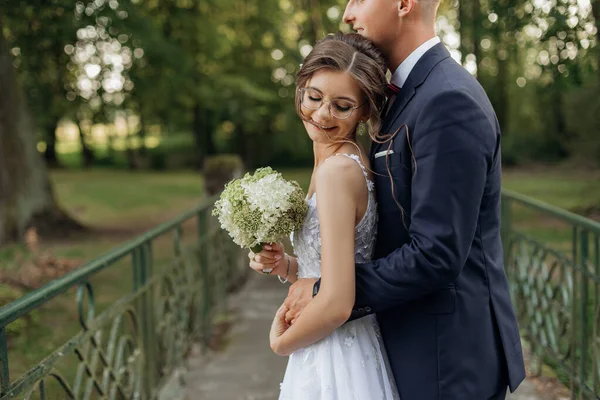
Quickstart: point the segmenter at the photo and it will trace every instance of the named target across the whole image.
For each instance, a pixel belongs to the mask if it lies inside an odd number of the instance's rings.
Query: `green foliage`
[[[151,148],[147,150],[149,162],[149,167],[154,170],[180,169],[185,168],[195,168],[198,164],[198,155],[194,146],[194,137],[190,134],[186,134],[178,133],[178,134],[166,136],[157,147]]]
[[[241,159],[238,155],[230,154],[223,154],[215,156],[209,157],[205,160],[203,170],[204,175],[211,175],[215,173],[219,173],[221,171],[229,171],[232,175],[235,171],[239,171],[243,170],[243,163]]]
[[[100,149],[90,128],[83,133],[86,143],[98,154],[91,164],[157,169],[200,167],[205,157],[219,153],[240,154],[246,166],[310,166],[313,150],[293,107],[294,77],[303,58],[301,49],[341,27],[345,0],[312,0],[263,2],[234,0],[208,1],[130,1],[110,2],[106,0],[31,2],[8,0],[2,26],[39,129],[41,139],[50,147],[55,141],[54,129],[62,117],[87,125],[97,124],[114,125],[120,113],[140,119],[128,127],[128,135],[142,139],[155,125],[166,131],[189,132],[155,148],[137,150],[127,153],[115,148]],[[559,7],[544,7],[530,0],[472,1],[443,3],[440,12],[440,34],[454,30],[460,37],[456,50],[462,51],[462,60],[476,63],[478,79],[484,86],[496,110],[504,136],[504,159],[507,164],[533,160],[554,160],[572,156],[598,161],[597,112],[582,113],[582,105],[596,107],[593,98],[600,60],[599,33],[593,33],[593,14],[599,5],[578,5],[577,0],[564,0]],[[121,75],[123,88],[115,94],[104,86],[101,79],[116,68],[100,55],[105,42],[124,49]],[[90,96],[86,97],[80,81],[88,72],[75,56],[78,51],[95,51],[86,63],[97,65],[101,71],[91,79]],[[83,158],[59,155],[59,161],[68,166],[83,166]]]
[[[1,283],[0,286],[0,307],[1,307],[17,299],[23,295],[23,291],[17,288],[12,286],[5,283]]]
[[[559,154],[560,152],[556,142],[550,137],[541,133],[533,131],[514,131],[502,138],[502,160],[505,166],[511,166],[532,160],[547,162],[552,162],[557,161],[561,158]]]
[[[570,129],[576,133],[574,139],[568,144],[573,153],[578,155],[584,158],[595,162],[600,165],[600,81],[592,81],[582,87],[575,89],[567,94],[565,103],[566,107],[565,111],[567,116],[567,124]]]
[[[244,166],[243,162],[239,156],[234,154],[223,154],[207,157],[204,162],[203,173],[205,181],[206,190],[209,195],[216,194],[222,190],[227,182],[234,178],[239,178],[244,171]]]

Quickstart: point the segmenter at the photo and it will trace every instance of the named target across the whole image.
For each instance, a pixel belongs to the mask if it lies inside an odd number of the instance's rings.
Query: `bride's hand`
[[[285,275],[285,269],[287,265],[284,261],[285,257],[285,249],[283,243],[272,243],[263,245],[263,250],[258,253],[249,252],[248,256],[250,260],[249,266],[257,272],[269,275]]]
[[[269,338],[270,336],[270,345],[273,351],[277,354],[282,356],[287,355],[282,347],[282,343],[281,338],[284,333],[289,329],[290,325],[286,322],[285,318],[288,308],[283,303],[276,313],[276,314],[272,323]]]

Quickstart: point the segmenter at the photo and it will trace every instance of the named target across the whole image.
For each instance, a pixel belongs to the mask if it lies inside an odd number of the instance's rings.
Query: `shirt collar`
[[[409,55],[400,65],[395,71],[392,76],[391,81],[393,84],[400,88],[403,86],[412,70],[421,57],[430,49],[440,42],[439,36],[435,36],[422,44]]]

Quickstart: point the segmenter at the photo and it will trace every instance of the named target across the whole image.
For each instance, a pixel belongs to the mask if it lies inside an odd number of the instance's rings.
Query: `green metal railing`
[[[573,399],[600,399],[600,223],[513,192],[504,189],[502,200],[502,230],[505,255],[505,262],[521,330],[531,345],[533,370],[540,375],[543,362],[552,366],[560,378],[570,386]]]
[[[227,290],[242,279],[247,269],[241,251],[209,216],[216,197],[204,200],[199,206],[48,284],[1,308],[0,313],[0,400],[20,398],[27,399],[155,399],[175,368],[181,365],[193,342],[209,340],[212,320],[223,306]],[[80,332],[54,351],[46,358],[21,376],[13,377],[9,374],[12,355],[7,345],[7,325],[44,305],[61,294],[69,293],[75,288]],[[131,290],[97,316],[92,278],[104,270],[117,267],[124,260],[133,280]],[[173,257],[164,265],[156,265],[152,245],[158,240],[164,240],[165,235],[172,235]],[[69,379],[59,371],[56,364],[68,357],[77,364],[73,379]],[[184,240],[184,234],[191,237],[191,241]]]
[[[17,399],[155,399],[175,368],[181,365],[192,344],[209,339],[211,324],[224,305],[227,290],[242,279],[247,270],[245,256],[209,215],[216,196],[187,212],[0,309],[0,400]],[[549,363],[570,387],[573,399],[600,399],[600,223],[504,189],[502,200],[502,231],[507,272],[522,333],[531,345],[533,369],[541,375],[541,363]],[[60,295],[69,295],[74,288],[80,331],[21,376],[10,376],[11,353],[8,347],[7,326],[31,312],[41,308]],[[103,271],[118,267],[125,260],[132,283],[130,290],[97,315],[92,279]],[[171,234],[174,256],[164,265],[158,265],[153,250],[155,243]],[[66,358],[77,364],[72,380],[60,372],[57,365]]]

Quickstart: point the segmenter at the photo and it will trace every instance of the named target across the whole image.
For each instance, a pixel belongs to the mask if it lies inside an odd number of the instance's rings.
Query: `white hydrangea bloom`
[[[219,201],[215,203],[213,214],[218,216],[221,227],[229,233],[235,243],[243,247],[250,247],[262,243],[278,241],[287,236],[301,225],[307,210],[303,191],[296,182],[290,182],[284,179],[281,174],[268,167],[258,169],[253,176],[248,174],[241,179],[234,180],[226,185]]]

